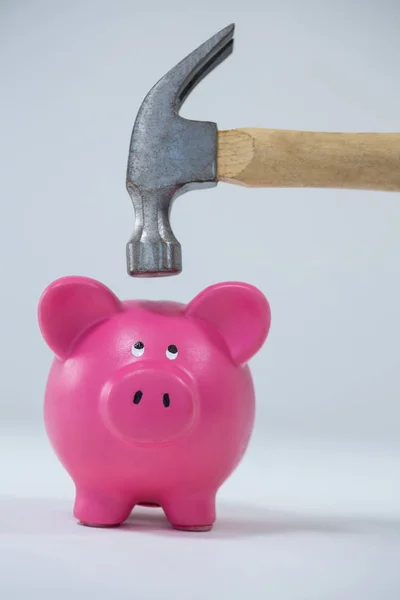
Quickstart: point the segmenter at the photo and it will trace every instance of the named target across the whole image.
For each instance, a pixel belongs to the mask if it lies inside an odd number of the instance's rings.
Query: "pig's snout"
[[[103,410],[107,425],[113,429],[115,433],[132,442],[153,443],[168,441],[187,433],[195,419],[196,397],[194,384],[186,374],[178,368],[172,367],[166,367],[160,368],[142,365],[126,368],[114,374],[113,378],[105,386],[102,397]]]

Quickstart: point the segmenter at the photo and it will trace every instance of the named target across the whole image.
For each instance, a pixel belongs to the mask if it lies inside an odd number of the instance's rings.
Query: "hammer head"
[[[131,276],[153,277],[179,274],[182,270],[181,247],[172,230],[169,219],[172,202],[178,196],[190,189],[217,186],[216,160],[217,156],[217,127],[216,123],[188,120],[180,117],[178,113],[184,101],[196,84],[232,52],[234,25],[230,25],[213,36],[180,62],[155,84],[145,98],[139,110],[132,132],[128,162],[126,186],[134,207],[135,215],[134,231],[127,245],[127,269]]]

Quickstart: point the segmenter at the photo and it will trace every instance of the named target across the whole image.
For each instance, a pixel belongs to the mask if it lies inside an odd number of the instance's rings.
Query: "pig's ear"
[[[122,303],[108,288],[99,282],[89,278],[76,276],[62,278],[55,281],[46,288],[39,301],[38,312],[39,325],[43,338],[47,344],[59,358],[66,358],[77,341],[87,329],[104,320],[122,309]]]
[[[222,334],[229,349],[233,360],[238,365],[246,363],[261,347],[265,341],[269,331],[271,318],[270,307],[266,297],[256,288],[245,283],[228,282],[208,287],[191,301],[186,308],[186,314],[198,317],[212,325]]]

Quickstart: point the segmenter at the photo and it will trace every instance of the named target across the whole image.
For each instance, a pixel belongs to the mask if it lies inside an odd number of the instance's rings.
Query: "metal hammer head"
[[[131,136],[126,185],[135,210],[134,231],[127,245],[127,269],[131,276],[154,277],[178,274],[182,271],[181,248],[171,229],[169,217],[172,200],[190,189],[217,185],[216,161],[217,155],[217,124],[188,120],[179,116],[179,109],[196,84],[232,52],[234,25],[230,25],[216,34],[185,58],[156,83],[145,98],[139,110]]]

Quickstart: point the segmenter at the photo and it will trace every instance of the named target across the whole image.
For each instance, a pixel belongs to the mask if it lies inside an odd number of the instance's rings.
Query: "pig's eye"
[[[177,358],[178,354],[178,348],[175,346],[177,345],[171,344],[173,345],[169,345],[166,351],[166,355],[168,359],[173,360]]]
[[[144,351],[144,343],[140,341],[139,341],[132,345],[131,351],[134,356],[139,357],[143,355]]]

